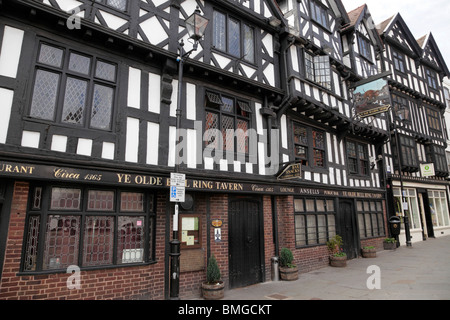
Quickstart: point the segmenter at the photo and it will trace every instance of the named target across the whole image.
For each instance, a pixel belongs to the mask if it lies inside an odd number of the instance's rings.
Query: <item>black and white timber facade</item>
[[[21,298],[34,288],[1,286],[2,282],[58,274],[59,298],[93,298],[92,291],[84,290],[94,281],[99,299],[169,298],[169,243],[172,233],[174,207],[169,199],[170,175],[177,168],[186,175],[186,201],[181,206],[179,219],[181,250],[180,296],[198,297],[209,257],[215,254],[228,289],[269,280],[272,259],[283,246],[291,249],[302,273],[328,264],[326,242],[337,233],[344,238],[344,250],[349,258],[356,258],[365,244],[382,248],[382,240],[389,236],[388,217],[397,213],[400,171],[410,204],[418,207],[410,213],[414,242],[426,224],[415,224],[426,218],[427,236],[450,234],[448,207],[448,168],[445,158],[446,143],[442,78],[450,73],[431,34],[416,41],[399,14],[376,28],[366,5],[348,12],[340,0],[2,0],[0,9],[0,298]],[[353,104],[353,85],[359,81],[382,74],[388,75],[393,108],[388,112],[365,118],[358,117]],[[206,33],[184,63],[183,78],[179,77],[180,42],[187,53],[195,47],[184,22],[198,8],[209,21]],[[99,273],[107,268],[110,274],[139,277],[140,285],[125,285],[112,293]],[[65,271],[70,265],[81,268],[81,289],[67,291]],[[396,159],[392,121],[402,138],[402,169]],[[425,178],[420,175],[420,164],[434,163],[436,176]],[[181,107],[180,141],[177,145],[177,105]],[[55,294],[42,290],[40,298],[55,298]],[[441,208],[433,214],[426,204]],[[6,259],[13,251],[20,259]]]

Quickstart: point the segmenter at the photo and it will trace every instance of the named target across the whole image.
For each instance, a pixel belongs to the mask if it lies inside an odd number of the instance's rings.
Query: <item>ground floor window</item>
[[[433,190],[429,190],[428,193],[429,203],[432,220],[433,226],[437,227],[446,226],[450,225],[449,217],[449,213],[445,191]]]
[[[93,189],[81,187],[37,186],[32,188],[30,203],[27,219],[22,267],[23,271],[40,271],[64,269],[71,265],[76,265],[80,267],[92,267],[141,263],[154,261],[154,242],[155,210],[154,196],[143,191],[108,189]]]
[[[358,219],[360,238],[363,239],[373,237],[384,236],[385,233],[382,202],[378,201],[358,200],[357,203],[357,207]]]
[[[296,246],[304,246],[324,244],[332,237],[336,234],[336,224],[335,220],[336,215],[334,199],[321,199],[299,198],[294,200],[295,224]]]
[[[400,188],[394,188],[394,204],[396,215],[403,217],[407,211],[409,221],[410,229],[421,229],[420,217],[419,214],[418,199],[416,189],[410,188],[404,188],[404,196],[406,199],[407,205],[402,205],[402,199],[401,192]],[[400,228],[404,229],[404,223],[402,223]]]

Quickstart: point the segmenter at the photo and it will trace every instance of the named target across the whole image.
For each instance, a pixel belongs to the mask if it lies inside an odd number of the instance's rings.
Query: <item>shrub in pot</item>
[[[395,238],[386,238],[383,242],[383,246],[385,250],[395,250],[397,247],[397,242]]]
[[[206,282],[202,283],[203,298],[209,300],[215,300],[220,299],[224,297],[224,283],[221,279],[221,273],[214,255],[212,255],[209,260],[207,268],[207,278]]]
[[[292,251],[287,248],[282,248],[280,254],[279,264],[280,263],[279,269],[280,277],[282,280],[293,281],[298,279],[298,267],[294,264],[293,263],[293,256]]]

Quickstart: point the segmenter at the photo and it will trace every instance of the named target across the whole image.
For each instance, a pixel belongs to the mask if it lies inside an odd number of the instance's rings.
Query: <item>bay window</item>
[[[321,86],[329,90],[332,90],[331,83],[331,72],[329,59],[329,55],[319,56],[314,56],[305,51],[305,75],[306,79],[316,83]]]

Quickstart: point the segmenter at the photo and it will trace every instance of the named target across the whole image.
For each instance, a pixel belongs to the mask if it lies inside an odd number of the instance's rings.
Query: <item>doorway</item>
[[[356,224],[356,218],[354,208],[354,202],[351,200],[340,200],[339,205],[339,220],[340,234],[343,239],[343,249],[346,254],[348,259],[355,259],[358,255],[358,240]]]
[[[420,216],[420,217],[424,216],[425,220],[425,221],[420,220],[422,221],[422,228],[425,229],[425,224],[426,226],[426,234],[428,238],[433,238],[435,237],[434,232],[432,219],[428,194],[427,190],[423,189],[417,189],[419,200],[422,205],[424,206],[420,206],[420,210],[422,211],[423,209],[423,216],[421,211]],[[425,233],[425,230],[423,230],[423,233]]]
[[[229,274],[230,288],[235,288],[247,286],[264,281],[264,263],[262,220],[262,213],[260,201],[258,200],[245,198],[241,199],[231,199],[229,205],[229,212],[228,216],[229,226]]]

